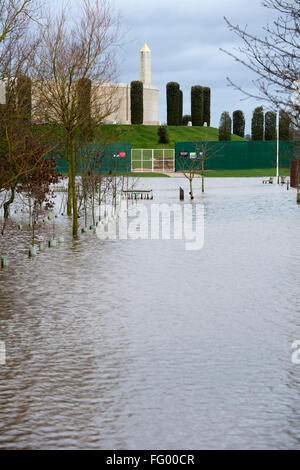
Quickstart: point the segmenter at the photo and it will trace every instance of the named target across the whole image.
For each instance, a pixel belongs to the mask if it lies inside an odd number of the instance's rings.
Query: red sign
[[[126,157],[126,153],[124,152],[120,152],[120,157]]]

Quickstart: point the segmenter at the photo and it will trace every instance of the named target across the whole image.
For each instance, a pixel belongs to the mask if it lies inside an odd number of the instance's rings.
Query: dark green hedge
[[[264,140],[264,116],[263,107],[261,106],[254,109],[252,120],[252,140],[258,141],[260,140]]]
[[[243,138],[244,138],[245,132],[245,119],[243,111],[239,110],[237,110],[233,112],[233,134],[237,135]]]
[[[285,141],[287,141],[291,139],[291,120],[289,115],[286,111],[282,110],[280,111],[279,122],[279,132],[280,140]]]
[[[202,126],[204,121],[203,120],[203,87],[198,85],[197,86],[193,86],[191,89],[191,108],[192,122],[193,126]]]
[[[179,96],[179,114],[178,125],[182,125],[183,113],[183,94],[182,90],[179,90],[180,95]]]
[[[265,114],[265,140],[272,141],[272,140],[276,140],[276,113],[270,111]]]
[[[203,87],[203,123],[206,122],[208,127],[210,127],[211,115],[211,89],[208,87]]]
[[[180,87],[178,83],[174,82],[169,82],[166,87],[167,101],[167,124],[170,125],[175,126],[179,124],[180,120]]]
[[[143,105],[143,83],[140,81],[132,81],[131,84],[131,123],[134,124],[143,124],[144,116],[143,117],[144,112]]]
[[[219,141],[230,141],[231,139],[231,131],[232,121],[230,116],[228,112],[224,111],[221,116],[220,120],[219,131]]]

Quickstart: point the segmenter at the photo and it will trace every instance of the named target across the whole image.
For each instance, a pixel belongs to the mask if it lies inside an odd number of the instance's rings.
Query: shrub
[[[192,119],[191,115],[184,115],[182,119],[182,124],[183,126],[187,126],[188,122],[191,122],[192,120]]]
[[[208,127],[210,126],[211,116],[211,89],[208,87],[203,87],[203,123],[206,122]]]
[[[243,111],[239,110],[237,110],[233,112],[233,134],[237,135],[243,138],[244,138],[245,132],[245,119]]]
[[[182,90],[179,90],[179,112],[178,121],[178,125],[182,125],[183,111],[183,94]]]
[[[221,116],[220,120],[219,129],[219,140],[222,141],[227,141],[231,140],[231,131],[232,121],[230,116],[228,112],[224,111]]]
[[[252,120],[252,140],[264,140],[264,116],[263,107],[261,106],[254,109]]]
[[[140,81],[132,81],[131,84],[130,96],[131,98],[131,123],[134,124],[143,124],[143,118],[144,120],[143,113],[143,83]]]
[[[270,111],[265,114],[265,140],[269,140],[268,141],[272,140],[276,140],[276,113]]]
[[[192,122],[193,126],[202,126],[203,124],[203,87],[196,85],[198,86],[193,86],[191,89],[191,108]]]
[[[165,144],[169,143],[169,138],[166,126],[160,126],[158,129],[157,133],[159,137],[159,143]]]
[[[285,141],[287,141],[291,139],[291,120],[289,115],[286,111],[282,110],[280,111],[279,120],[279,136],[280,140]]]
[[[169,82],[166,87],[167,101],[167,123],[168,125],[172,125],[174,126],[179,124],[180,102],[180,88],[178,83],[174,82]]]

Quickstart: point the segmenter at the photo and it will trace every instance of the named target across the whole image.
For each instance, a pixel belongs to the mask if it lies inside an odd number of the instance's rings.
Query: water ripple
[[[0,369],[0,449],[85,449],[144,448],[148,449],[241,448],[277,449],[300,448],[300,415],[299,411],[300,369],[291,362],[291,343],[300,336],[299,270],[300,246],[299,231],[300,211],[295,202],[295,193],[276,186],[262,185],[260,179],[207,179],[207,193],[201,196],[200,181],[196,181],[196,202],[203,201],[205,208],[205,245],[201,251],[187,252],[180,241],[136,241],[100,242],[92,232],[75,243],[65,234],[68,220],[58,219],[56,232],[65,236],[65,244],[38,256],[34,261],[27,258],[28,234],[20,232],[5,241],[5,249],[10,261],[9,270],[0,271],[0,339],[6,341],[7,364]],[[142,179],[141,185],[154,189],[155,202],[177,202],[180,184],[189,193],[186,179]]]

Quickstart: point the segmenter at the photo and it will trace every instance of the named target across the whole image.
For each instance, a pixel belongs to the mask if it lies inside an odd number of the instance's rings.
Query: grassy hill
[[[109,141],[113,143],[118,142],[130,142],[133,148],[138,148],[151,149],[174,148],[174,142],[193,141],[202,141],[206,140],[210,141],[214,141],[218,140],[218,129],[210,127],[198,127],[176,126],[167,126],[170,143],[168,144],[158,144],[157,126],[135,125],[105,125],[101,127],[99,140],[105,141]],[[235,135],[232,135],[232,140],[236,141],[245,140]]]

